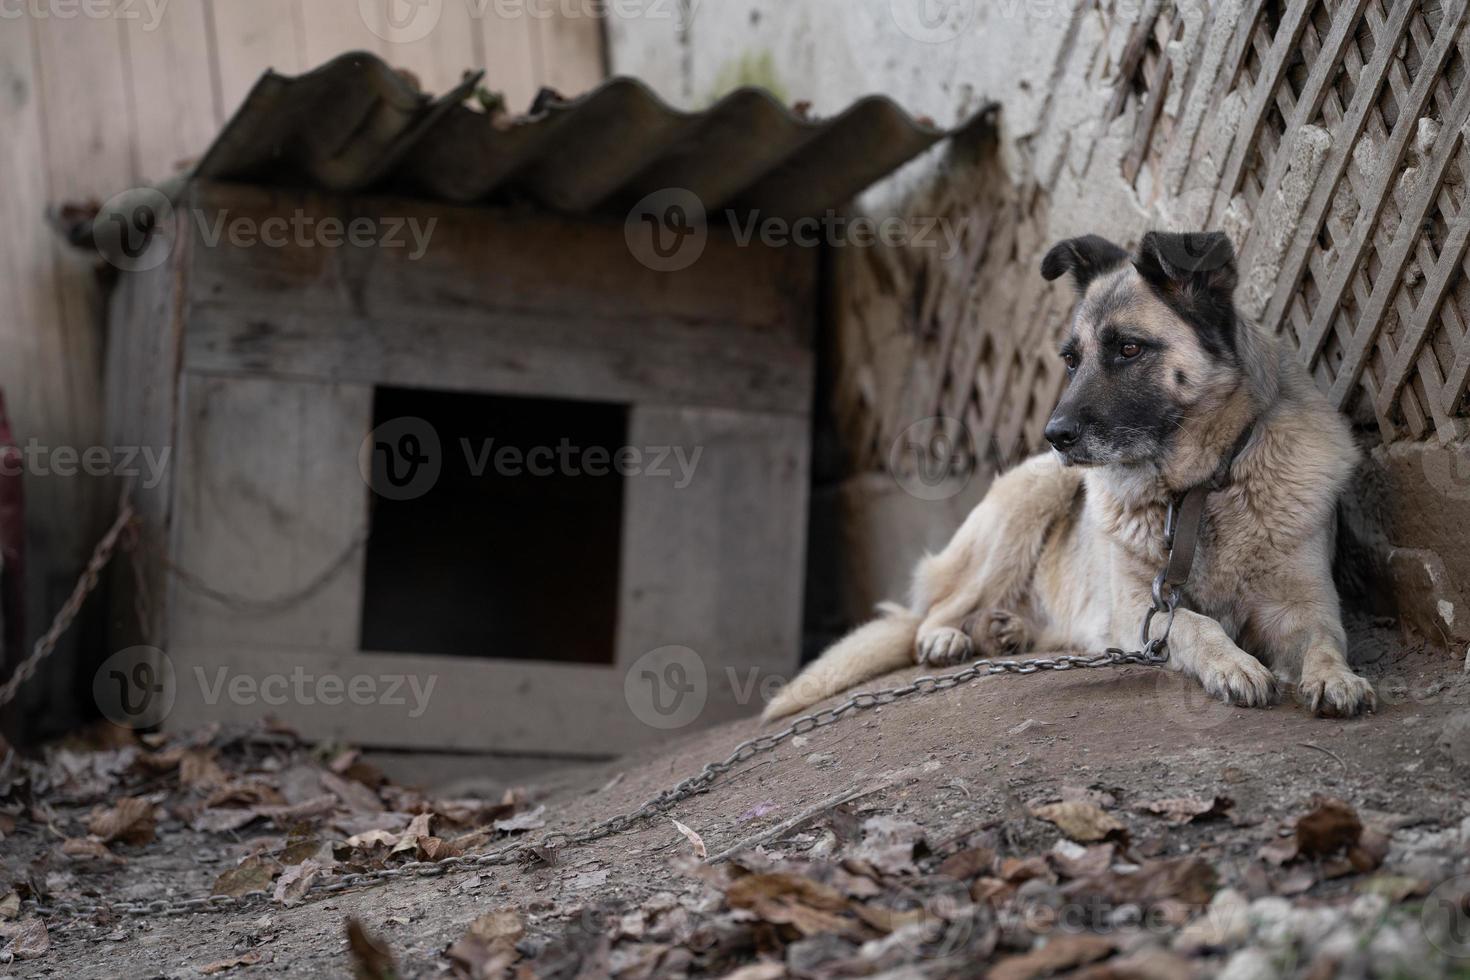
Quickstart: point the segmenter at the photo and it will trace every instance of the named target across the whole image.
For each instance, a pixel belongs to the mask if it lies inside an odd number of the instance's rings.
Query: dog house
[[[736,234],[751,223],[820,216],[944,136],[875,98],[823,123],[799,118],[764,92],[743,89],[697,115],[672,111],[637,82],[616,79],[575,102],[544,95],[529,117],[496,119],[463,103],[477,79],[438,101],[424,96],[372,55],[350,55],[295,80],[267,73],[191,175],[177,186],[124,195],[98,218],[99,246],[123,271],[109,310],[108,413],[114,444],[172,448],[164,479],[134,492],[145,521],[143,560],[115,588],[114,649],[140,642],[162,650],[176,683],[169,725],[277,717],[306,735],[381,746],[590,756],[626,750],[687,724],[708,724],[757,709],[767,679],[789,677],[799,663],[811,412],[821,250]]]

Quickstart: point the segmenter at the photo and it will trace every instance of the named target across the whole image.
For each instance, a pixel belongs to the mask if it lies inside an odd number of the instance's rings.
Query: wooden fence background
[[[444,0],[439,22],[426,38],[410,43],[389,43],[367,28],[357,0],[165,0],[155,25],[143,0],[89,6],[110,15],[89,18],[78,3],[29,0],[0,21],[0,255],[0,380],[18,440],[48,447],[91,447],[101,438],[102,296],[95,257],[69,251],[45,225],[47,203],[108,199],[122,190],[171,176],[202,152],[265,69],[297,74],[348,50],[369,50],[414,73],[428,92],[443,92],[472,68],[487,68],[486,87],[504,92],[512,110],[525,110],[542,84],[572,96],[602,80],[605,60],[601,24],[591,17],[563,17],[561,4],[542,5],[548,17],[525,14],[499,20],[497,4],[472,0]],[[28,474],[28,631],[35,636],[71,588],[112,501],[99,499],[105,486],[90,478],[32,474]],[[38,704],[67,705],[74,672],[59,668],[33,683],[25,695],[34,712]]]
[[[1148,227],[1224,228],[1242,255],[1242,310],[1283,335],[1335,403],[1385,440],[1465,438],[1470,362],[1469,211],[1467,207],[1467,0],[1086,0],[1076,6],[1071,32],[1054,74],[1059,84],[1036,127],[1036,154],[1019,188],[992,161],[962,180],[942,182],[908,211],[965,222],[964,249],[949,262],[928,249],[861,250],[839,266],[836,389],[837,424],[855,470],[891,469],[913,459],[891,447],[925,419],[962,419],[974,442],[969,465],[991,471],[1039,448],[1041,429],[1065,379],[1055,351],[1071,303],[1070,288],[1041,281],[1038,258],[1054,238],[1087,230],[1133,245]],[[1128,196],[1124,210],[1106,204]]]

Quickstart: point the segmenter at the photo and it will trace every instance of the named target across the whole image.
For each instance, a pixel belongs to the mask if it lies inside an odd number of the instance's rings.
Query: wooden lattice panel
[[[1078,26],[1101,27],[1105,41],[1084,51],[1077,37],[1097,38],[1097,30],[1074,30],[1057,72],[1098,92],[1099,127],[1089,146],[1073,146],[1074,132],[1054,137],[1065,162],[1042,165],[1017,187],[996,165],[943,181],[910,211],[965,223],[962,254],[945,263],[929,252],[904,250],[867,255],[843,271],[837,372],[839,421],[856,469],[888,468],[903,461],[888,451],[901,433],[963,421],[981,469],[1004,466],[1039,448],[1041,430],[1064,381],[1054,351],[1071,299],[1069,289],[1042,284],[1035,269],[1057,226],[1076,227],[1052,211],[1059,181],[1124,180],[1151,221],[1090,228],[1131,246],[1148,227],[1219,227],[1231,232],[1241,256],[1243,309],[1280,334],[1338,406],[1377,427],[1385,439],[1464,438],[1470,413],[1470,152],[1464,133],[1470,114],[1470,0],[1161,0],[1130,4],[1096,0],[1077,9]]]

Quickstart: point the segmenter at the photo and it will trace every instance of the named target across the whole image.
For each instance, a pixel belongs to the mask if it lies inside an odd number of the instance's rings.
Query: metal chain
[[[6,706],[14,700],[22,686],[33,677],[42,662],[54,653],[60,639],[70,627],[88,597],[98,585],[101,574],[112,558],[119,542],[134,520],[134,510],[129,500],[124,498],[114,523],[95,548],[85,568],[68,598],[57,613],[45,634],[37,640],[30,655],[19,665],[9,679],[0,687],[0,709]]]
[[[1180,586],[1163,583],[1166,566],[1155,581],[1153,600],[1143,619],[1140,651],[1111,648],[1094,655],[1063,655],[1051,658],[978,661],[948,674],[921,676],[899,687],[856,693],[841,704],[800,717],[780,731],[763,734],[742,742],[725,759],[708,763],[699,772],[665,789],[635,809],[605,819],[577,831],[553,831],[534,841],[523,839],[484,854],[452,856],[433,861],[414,861],[391,867],[342,875],[307,888],[313,897],[415,877],[433,877],[456,871],[500,866],[544,858],[557,848],[591,843],[622,832],[638,823],[664,814],[680,802],[707,790],[722,776],[758,755],[770,752],[791,739],[835,723],[845,717],[898,702],[906,698],[933,695],[988,676],[1000,674],[1030,675],[1041,672],[1133,666],[1161,667],[1168,662],[1167,640],[1180,597]],[[49,906],[28,901],[37,913],[69,919],[96,914],[174,916],[194,913],[239,911],[271,900],[269,892],[254,891],[238,896],[215,895],[189,898],[125,902],[57,903]],[[1172,554],[1178,501],[1171,501],[1166,522],[1165,550]],[[1150,626],[1156,614],[1168,614],[1160,637],[1150,638]]]

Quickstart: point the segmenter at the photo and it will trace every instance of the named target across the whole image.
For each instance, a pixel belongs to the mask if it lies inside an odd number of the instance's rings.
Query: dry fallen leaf
[[[114,854],[100,841],[90,838],[71,838],[62,842],[61,850],[64,855],[78,861],[88,861],[95,860],[115,864],[125,863],[122,858]]]
[[[970,880],[991,870],[995,862],[995,852],[988,848],[970,848],[956,853],[945,860],[937,869],[940,875],[962,880]]]
[[[1297,821],[1295,833],[1298,850],[1304,857],[1324,857],[1355,845],[1362,833],[1363,826],[1354,809],[1344,801],[1328,797],[1317,797],[1314,801],[1314,809]]]
[[[294,906],[301,902],[314,880],[325,868],[314,859],[309,859],[288,869],[277,880],[273,896],[274,900],[287,906]]]
[[[532,810],[518,814],[507,819],[494,821],[494,829],[500,832],[513,833],[539,829],[545,826],[544,814],[545,806],[539,806]]]
[[[916,823],[887,816],[874,816],[862,823],[862,842],[852,850],[852,856],[885,874],[895,875],[910,874],[916,871],[915,854],[923,843],[922,829]]]
[[[1074,934],[1062,932],[1055,934],[1041,947],[1024,954],[1007,958],[996,964],[987,975],[992,980],[1031,980],[1083,966],[1109,956],[1115,949],[1115,939],[1088,934]]]
[[[11,920],[16,919],[19,915],[21,907],[21,901],[18,893],[13,890],[0,899],[0,919]]]
[[[215,750],[193,749],[184,752],[179,758],[178,767],[180,785],[186,788],[197,787],[201,789],[212,789],[228,782],[229,776],[215,761]]]
[[[1207,820],[1225,815],[1233,806],[1233,801],[1229,797],[1217,796],[1210,799],[1203,799],[1195,797],[1185,797],[1162,799],[1138,804],[1133,807],[1134,811],[1159,816],[1176,825],[1186,824],[1196,820]]]
[[[227,870],[218,877],[210,894],[237,897],[256,891],[269,891],[271,882],[282,867],[274,861],[260,856],[248,858],[236,867]]]
[[[44,921],[38,917],[33,916],[21,921],[13,932],[10,940],[0,952],[0,960],[26,960],[39,958],[50,949],[49,936]]]
[[[104,843],[116,840],[131,844],[146,844],[155,838],[155,805],[150,801],[140,797],[123,797],[111,808],[94,810],[88,820],[88,831]]]
[[[357,919],[349,917],[346,924],[349,952],[353,965],[354,980],[396,980],[398,975],[394,958],[385,944],[369,936]]]
[[[1106,872],[1114,862],[1117,848],[1112,842],[1084,847],[1067,840],[1059,840],[1046,858],[1057,874],[1065,878],[1085,878],[1100,875]]]
[[[263,961],[263,953],[251,951],[241,955],[211,962],[199,968],[201,974],[210,975],[225,972],[236,967],[257,965]]]
[[[1056,825],[1066,836],[1080,843],[1092,843],[1112,839],[1127,839],[1127,829],[1123,823],[1094,804],[1083,802],[1066,801],[1032,808],[1033,815]]]
[[[708,855],[706,846],[701,836],[686,825],[677,820],[671,820],[676,830],[688,840],[693,847],[696,859],[702,861],[707,859]]]

